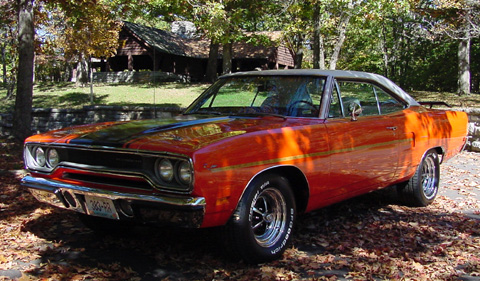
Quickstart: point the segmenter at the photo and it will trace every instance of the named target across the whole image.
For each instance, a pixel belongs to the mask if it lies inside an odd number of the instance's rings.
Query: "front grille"
[[[141,155],[118,153],[113,152],[97,151],[81,150],[69,149],[65,149],[66,154],[65,156],[68,162],[87,165],[96,166],[102,166],[114,169],[139,170],[143,168],[143,164],[145,159]]]
[[[62,178],[68,180],[80,181],[86,183],[149,190],[153,189],[183,194],[192,192],[192,184],[187,185],[178,180],[177,174],[172,180],[166,180],[160,177],[156,172],[159,159],[167,159],[172,161],[174,168],[183,161],[189,162],[189,159],[183,155],[175,155],[167,153],[160,153],[144,151],[140,152],[134,150],[120,149],[111,149],[99,147],[83,147],[63,145],[41,144],[35,144],[33,143],[26,146],[27,151],[26,156],[28,168],[41,173],[54,173],[56,169],[60,168],[65,169]],[[50,165],[36,165],[34,153],[37,148],[41,148],[47,155],[53,149],[57,150],[58,158],[58,164]]]
[[[150,190],[154,187],[144,177],[138,176],[122,175],[122,171],[135,174],[148,176],[153,174],[153,164],[156,158],[146,155],[142,155],[131,153],[124,153],[116,151],[92,150],[69,148],[58,148],[60,156],[61,162],[70,163],[74,168],[85,167],[95,167],[93,172],[98,174],[92,174],[69,172],[64,174],[62,178],[90,183],[141,189]],[[101,173],[105,171],[120,171],[117,173],[111,174]],[[101,169],[99,173],[98,169]]]
[[[63,178],[66,179],[80,181],[90,183],[106,185],[117,186],[147,190],[152,190],[152,186],[144,179],[140,178],[135,179],[127,178],[123,178],[111,177],[103,175],[96,175],[78,174],[69,172],[63,174]]]

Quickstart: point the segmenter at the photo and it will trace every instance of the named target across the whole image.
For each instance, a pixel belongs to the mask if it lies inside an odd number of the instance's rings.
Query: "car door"
[[[398,137],[396,133],[395,119],[390,113],[402,110],[404,105],[385,92],[379,87],[367,82],[351,81],[335,81],[332,92],[328,118],[326,124],[329,140],[329,147],[331,155],[331,182],[335,183],[336,187],[335,195],[341,195],[348,192],[355,195],[387,185],[394,177],[398,163]],[[382,113],[383,104],[389,104]]]

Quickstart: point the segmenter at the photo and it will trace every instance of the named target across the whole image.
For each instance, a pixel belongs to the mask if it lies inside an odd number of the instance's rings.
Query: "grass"
[[[169,106],[186,107],[209,86],[205,84],[163,83],[154,85],[150,84],[112,84],[94,85],[94,100],[93,105],[123,105],[150,106],[155,104],[158,106]],[[33,95],[33,107],[40,108],[78,108],[91,105],[90,87],[76,87],[74,83],[66,83],[44,84],[35,85]],[[14,103],[14,99],[5,101],[6,91],[0,88],[0,112],[5,112],[13,110]]]
[[[478,93],[468,95],[464,96],[460,96],[455,93],[445,92],[440,92],[418,91],[414,91],[409,93],[410,95],[418,101],[440,101],[445,102],[455,108],[480,108],[480,94]]]
[[[108,84],[94,85],[94,105],[126,105],[147,106],[152,105],[174,107],[186,107],[204,90],[209,86],[206,84],[163,83],[154,85],[150,84],[133,84],[129,85],[121,84]],[[42,108],[77,108],[92,105],[90,102],[90,87],[76,87],[74,83],[43,83],[37,84],[34,88],[33,101],[33,107]],[[443,101],[448,103],[454,107],[473,107],[480,108],[480,94],[472,94],[468,96],[459,96],[453,93],[441,92],[415,91],[410,93],[417,101]],[[8,100],[4,100],[6,93],[5,89],[0,89],[0,113],[8,112],[13,110],[14,103],[14,99]]]

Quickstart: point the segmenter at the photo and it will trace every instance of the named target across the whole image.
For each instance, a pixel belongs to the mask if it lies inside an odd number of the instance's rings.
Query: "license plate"
[[[112,200],[98,197],[86,196],[85,195],[85,200],[88,214],[91,215],[107,218],[112,219],[119,219],[118,213],[117,213]]]

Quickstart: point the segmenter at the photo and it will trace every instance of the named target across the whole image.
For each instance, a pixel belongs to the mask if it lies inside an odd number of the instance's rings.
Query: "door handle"
[[[397,130],[397,127],[395,126],[391,126],[393,127],[388,127],[385,129],[390,130],[395,130],[393,131]]]

